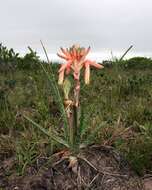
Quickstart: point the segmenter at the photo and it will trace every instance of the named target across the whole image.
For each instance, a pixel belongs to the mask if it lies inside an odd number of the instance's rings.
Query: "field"
[[[87,127],[81,136],[80,141],[85,142],[89,145],[95,144],[114,147],[125,159],[131,166],[131,167],[139,176],[143,176],[151,172],[152,168],[152,77],[152,60],[147,58],[138,57],[123,61],[114,60],[107,62],[104,69],[100,70],[91,70],[91,84],[87,86],[81,81],[82,85],[81,92],[81,106]],[[42,64],[49,73],[49,64],[41,63],[35,52],[29,48],[30,52],[25,57],[21,58],[13,52],[9,56],[9,51],[5,50],[1,47],[1,52],[4,51],[7,56],[5,58],[1,53],[0,68],[0,160],[3,166],[5,165],[4,171],[0,173],[0,187],[5,187],[5,180],[14,176],[22,176],[27,175],[28,171],[41,160],[43,162],[57,152],[64,149],[65,147],[43,133],[30,122],[25,119],[24,115],[31,119],[47,130],[51,134],[52,131],[62,135],[63,127],[62,113],[58,107],[48,79],[41,65]],[[57,72],[60,65],[53,63],[52,68],[57,81]],[[63,92],[59,89],[61,93]]]

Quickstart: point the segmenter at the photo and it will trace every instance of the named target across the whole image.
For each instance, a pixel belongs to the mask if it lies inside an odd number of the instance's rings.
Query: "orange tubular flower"
[[[85,84],[89,84],[90,80],[90,66],[96,67],[96,68],[100,69],[104,68],[103,65],[99,64],[94,61],[86,60],[85,63],[85,72],[84,76]]]
[[[60,48],[62,53],[63,54],[58,53],[57,55],[61,58],[66,60],[66,62],[65,64],[61,64],[61,66],[59,70],[59,79],[58,83],[61,84],[63,83],[64,79],[64,74],[66,73],[68,75],[72,69],[73,73],[73,75],[75,80],[79,80],[80,72],[83,67],[85,68],[85,72],[84,76],[85,84],[89,84],[90,78],[90,66],[91,66],[95,67],[99,69],[103,68],[103,65],[97,63],[93,61],[87,60],[85,60],[86,57],[90,50],[90,47],[89,47],[86,49],[82,47],[81,49],[79,45],[73,45],[71,48],[67,49]]]
[[[61,66],[58,72],[59,72],[59,78],[58,83],[59,85],[63,84],[64,78],[64,74],[66,73],[68,75],[70,73],[72,61],[68,61],[67,63],[63,64],[61,64]]]

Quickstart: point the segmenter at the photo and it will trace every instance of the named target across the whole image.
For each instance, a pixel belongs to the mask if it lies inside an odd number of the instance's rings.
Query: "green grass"
[[[152,140],[151,136],[152,118],[152,60],[144,58],[136,58],[126,61],[114,62],[109,66],[105,66],[104,70],[91,70],[91,85],[85,86],[82,78],[81,101],[83,125],[80,138],[80,142],[107,144],[115,147],[123,153],[132,165],[133,168],[140,174],[152,169],[151,163],[152,151]],[[38,129],[33,126],[32,123],[25,119],[22,115],[26,115],[45,129],[50,134],[55,132],[61,136],[63,135],[63,121],[60,110],[58,106],[58,101],[54,98],[53,93],[50,87],[50,83],[42,68],[38,66],[29,67],[29,61],[26,68],[26,62],[24,62],[23,68],[21,64],[14,69],[1,70],[0,77],[0,151],[0,159],[3,160],[14,154],[17,160],[16,170],[19,174],[23,174],[26,167],[31,165],[36,162],[36,159],[42,156],[50,156],[55,152],[64,147],[57,140],[50,138],[44,134]],[[57,80],[57,75],[58,65],[54,64],[53,71],[55,74],[55,80]],[[92,131],[96,132],[92,135]]]

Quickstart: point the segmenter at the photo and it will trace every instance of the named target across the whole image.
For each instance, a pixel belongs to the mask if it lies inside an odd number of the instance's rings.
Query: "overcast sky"
[[[74,43],[79,43],[84,46],[91,45],[93,52],[110,52],[111,49],[115,52],[124,50],[128,47],[133,44],[134,46],[133,52],[138,52],[152,56],[152,0],[1,0],[0,7],[0,39],[6,46],[11,47],[20,52],[26,51],[27,46],[30,46],[35,49],[40,53],[42,53],[39,40],[42,39],[50,54],[57,52],[60,46],[68,46]]]

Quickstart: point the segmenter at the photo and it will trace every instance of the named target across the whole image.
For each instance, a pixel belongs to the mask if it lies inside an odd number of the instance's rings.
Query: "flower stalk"
[[[62,53],[63,54],[59,53],[57,54],[58,56],[66,61],[66,63],[62,64],[59,70],[59,78],[58,83],[59,85],[63,85],[64,97],[64,105],[67,117],[68,123],[69,142],[73,148],[76,144],[76,142],[79,132],[78,134],[79,128],[79,122],[80,98],[80,73],[82,69],[85,69],[84,74],[84,80],[87,85],[90,83],[90,68],[91,66],[95,67],[99,69],[103,68],[103,65],[99,64],[94,61],[93,61],[86,59],[86,57],[90,50],[90,47],[86,48],[81,47],[78,45],[73,45],[71,48],[67,49],[60,48]],[[70,74],[72,73],[74,80],[72,98],[68,98],[71,91],[71,84],[70,80],[67,79],[68,75]],[[66,79],[65,75],[67,75]]]

